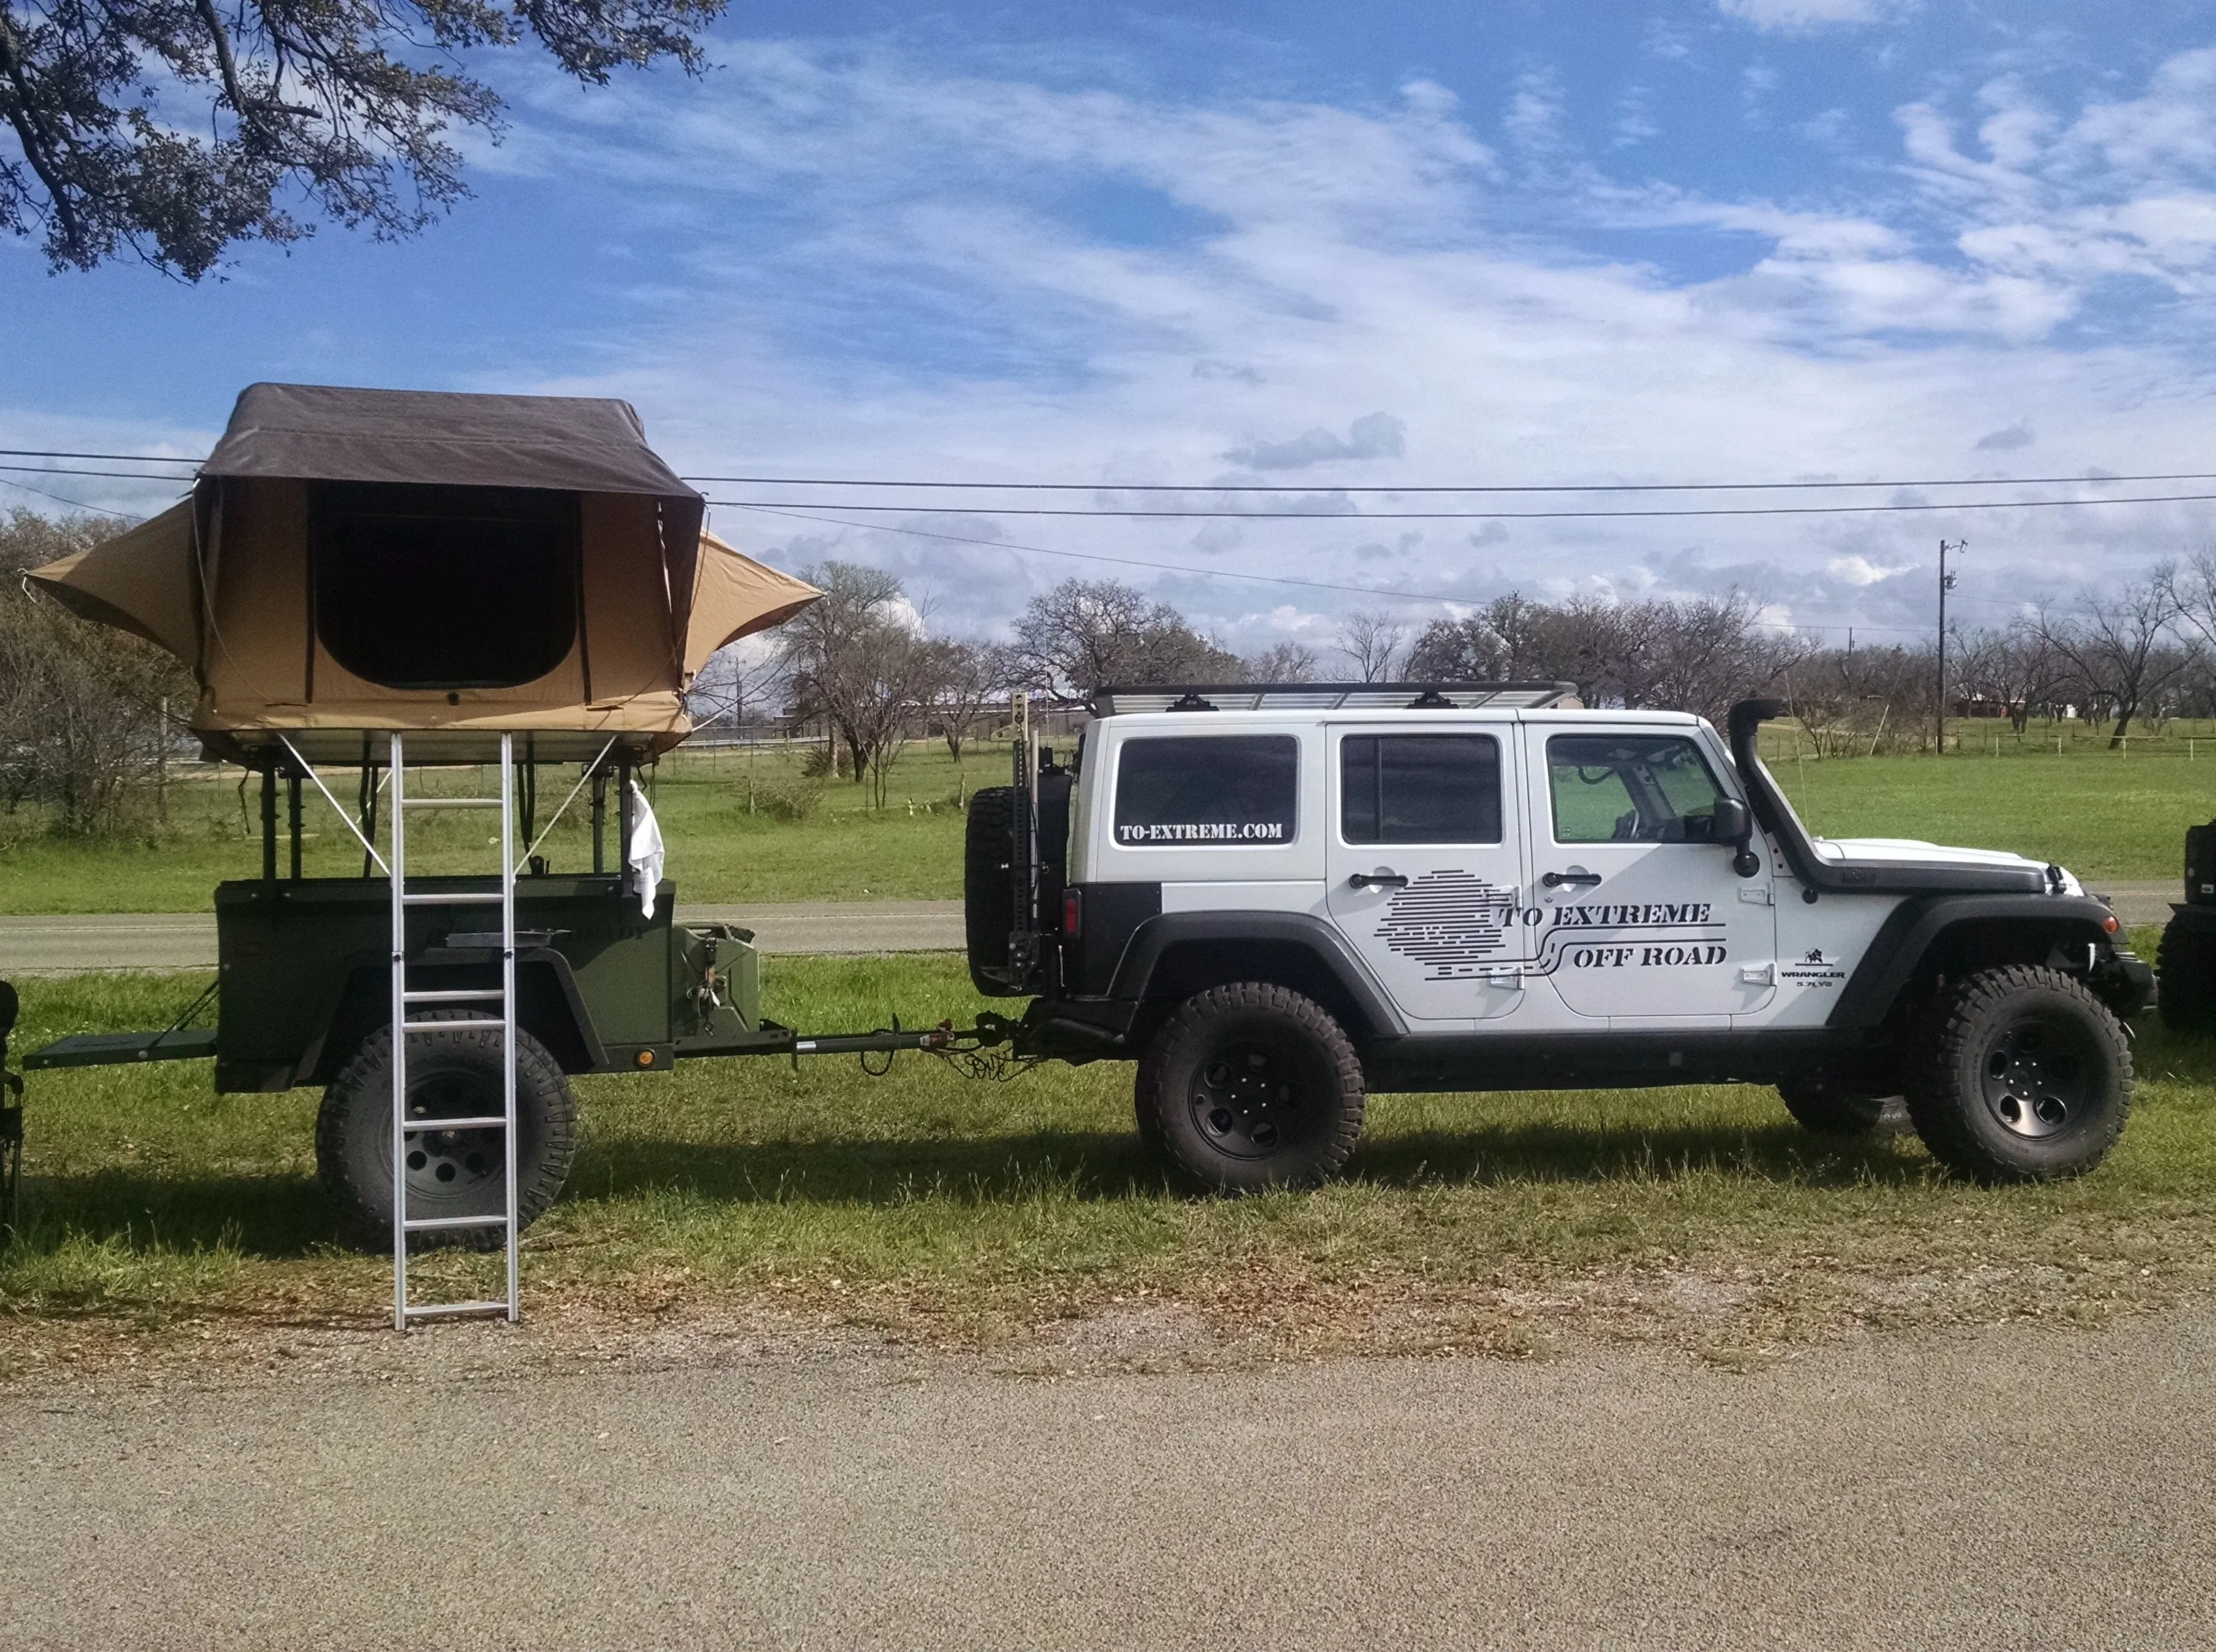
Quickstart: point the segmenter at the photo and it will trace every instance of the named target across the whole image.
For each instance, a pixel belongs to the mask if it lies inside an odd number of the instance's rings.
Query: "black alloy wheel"
[[[2081,1116],[2096,1093],[2095,1071],[2098,1056],[2079,1026],[2057,1017],[2028,1016],[2004,1028],[1992,1039],[1985,1059],[1982,1092],[1988,1108],[2004,1128],[2019,1136],[2037,1140],[2056,1135]]]
[[[2064,971],[2046,967],[2010,966],[1981,970],[1946,985],[1925,1010],[1907,1052],[1907,1105],[1918,1133],[1936,1158],[1960,1175],[1986,1182],[2048,1180],[2082,1174],[2096,1165],[2117,1139],[2128,1117],[2133,1082],[2130,1044],[2121,1021],[2082,981]]]
[[[1266,983],[1232,983],[1186,998],[1155,1034],[1138,1064],[1135,1100],[1142,1141],[1161,1151],[1184,1175],[1205,1187],[1232,1193],[1315,1184],[1337,1173],[1351,1151],[1362,1125],[1367,1099],[1359,1058],[1337,1021],[1318,1004],[1288,988]]]

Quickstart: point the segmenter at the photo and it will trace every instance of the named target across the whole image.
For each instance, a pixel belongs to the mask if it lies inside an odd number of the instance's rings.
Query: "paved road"
[[[212,967],[217,961],[214,921],[206,913],[34,917],[0,917],[0,977],[70,973],[93,969],[126,967],[169,969]],[[756,930],[758,944],[767,953],[859,954],[924,950],[958,950],[963,945],[960,901],[883,901],[679,906],[680,919],[735,921]],[[2170,902],[2177,898],[2176,882],[2112,882],[2102,887],[2127,924],[2157,924],[2168,920]]]
[[[211,914],[0,917],[0,977],[71,973],[93,969],[126,967],[164,969],[212,967],[217,963],[215,921]],[[754,929],[761,949],[769,953],[853,954],[926,950],[959,950],[963,943],[960,901],[883,901],[780,905],[679,906],[680,920],[729,920]]]
[[[1651,1354],[1581,1354],[1530,1366],[1453,1359],[1034,1380],[889,1353],[736,1353],[689,1369],[519,1369],[471,1378],[411,1347],[386,1367],[90,1394],[65,1387],[0,1395],[9,1451],[0,1483],[0,1639],[12,1649],[853,1647],[1255,1648],[2193,1648],[2216,1643],[2216,1449],[2209,1436],[2216,1316],[2204,1308],[2098,1334],[2015,1328],[1955,1340],[1872,1339],[1739,1376]],[[517,1336],[483,1326],[442,1328],[436,1338]]]

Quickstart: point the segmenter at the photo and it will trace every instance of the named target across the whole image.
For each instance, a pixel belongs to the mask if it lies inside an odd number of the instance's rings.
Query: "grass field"
[[[962,825],[956,769],[941,743],[916,743],[896,765],[886,809],[871,809],[861,787],[839,780],[824,783],[820,807],[804,821],[779,821],[758,806],[766,788],[797,777],[800,756],[790,748],[742,752],[677,752],[663,761],[651,784],[653,805],[669,850],[669,872],[688,903],[955,898],[960,894]],[[205,912],[217,881],[260,875],[258,791],[239,789],[239,770],[220,781],[196,780],[171,787],[169,828],[126,842],[73,842],[28,828],[0,839],[0,913]],[[411,822],[410,863],[424,870],[483,870],[491,852],[477,819],[452,814]],[[352,876],[361,873],[361,849],[325,801],[310,789],[304,811],[304,869],[309,876]],[[583,798],[560,819],[542,851],[558,872],[590,869],[592,847]],[[965,753],[967,788],[1007,782],[1007,750],[997,746]],[[428,789],[486,795],[498,782],[483,772],[459,771],[440,775]],[[574,770],[541,797],[542,826],[575,781]],[[352,806],[352,777],[340,776],[338,792]]]
[[[1959,753],[1820,760],[1797,756],[1790,729],[1769,737],[1770,761],[1813,830],[1837,836],[1893,836],[2010,850],[2062,863],[2090,879],[2155,880],[2179,876],[2184,827],[2216,817],[2216,738],[2204,758],[2180,735],[2115,753],[2080,734],[2059,755],[2034,732],[2022,745],[1967,725]],[[915,742],[896,765],[888,808],[871,810],[860,787],[832,781],[811,818],[788,823],[748,804],[797,770],[794,752],[678,752],[662,763],[652,790],[669,851],[669,872],[687,902],[958,899],[962,827],[956,770],[940,743]],[[0,820],[0,913],[205,912],[216,881],[259,875],[258,819],[233,770],[227,782],[194,781],[172,787],[169,827],[133,842],[91,844],[56,839],[20,818],[11,838]],[[359,874],[360,851],[318,796],[309,795],[305,865],[311,876]],[[442,852],[454,869],[480,869],[488,847],[451,815],[420,832],[415,847]],[[558,871],[589,866],[591,848],[582,812],[572,810],[545,849]],[[965,789],[1005,782],[1006,747],[977,746],[966,758]],[[486,783],[464,771],[437,783],[464,791]]]
[[[1518,1353],[1593,1334],[1675,1342],[1725,1360],[1871,1325],[2038,1317],[2091,1319],[2216,1286],[2216,1046],[2174,1042],[2150,1023],[2139,1041],[2139,1104],[2118,1152],[2090,1178],[2055,1187],[1982,1190],[1943,1177],[1911,1137],[1837,1148],[1800,1133],[1768,1090],[1720,1086],[1636,1092],[1379,1097],[1348,1179],[1318,1193],[1236,1200],[1187,1197],[1168,1187],[1131,1138],[1128,1066],[1048,1066],[1005,1084],[976,1083],[915,1054],[874,1080],[847,1061],[699,1063],[665,1076],[582,1081],[585,1137],[567,1195],[526,1239],[526,1294],[538,1312],[615,1304],[622,1313],[727,1307],[957,1346],[1048,1347],[1057,1324],[1137,1305],[1197,1317],[1263,1353],[1463,1348]],[[214,1096],[204,1064],[37,1075],[30,1100],[25,1233],[0,1259],[0,1314],[124,1337],[183,1323],[375,1325],[389,1302],[389,1262],[346,1249],[311,1171],[313,1095]],[[767,1008],[785,1021],[828,1029],[977,1009],[954,959],[774,960]],[[77,1028],[147,1025],[191,996],[202,977],[117,976],[28,982],[22,1047]],[[428,1289],[485,1262],[446,1257],[424,1267]]]

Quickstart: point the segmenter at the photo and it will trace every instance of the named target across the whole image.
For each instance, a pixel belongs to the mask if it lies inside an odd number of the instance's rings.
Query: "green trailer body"
[[[651,919],[617,875],[526,877],[517,881],[519,1021],[570,1074],[666,1070],[680,1053],[737,1053],[778,1043],[783,1029],[764,1029],[760,1017],[760,961],[748,931],[726,924],[681,925],[673,922],[674,886],[662,883]],[[391,895],[384,879],[283,879],[227,881],[215,891],[219,945],[216,1029],[183,1029],[169,1034],[82,1035],[40,1050],[26,1066],[48,1067],[215,1056],[215,1088],[227,1093],[268,1092],[329,1083],[367,1035],[391,1019]],[[500,967],[496,879],[412,878],[411,888],[445,893],[485,893],[485,906],[439,905],[410,908],[408,937],[413,985],[457,989],[497,986]]]

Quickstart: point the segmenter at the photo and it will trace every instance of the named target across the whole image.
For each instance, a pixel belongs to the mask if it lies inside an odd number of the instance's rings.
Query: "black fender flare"
[[[1865,949],[1825,1023],[1838,1029],[1871,1028],[1881,1023],[1932,949],[1949,931],[1967,924],[2003,924],[2042,934],[2058,943],[2093,945],[2106,951],[2118,923],[2106,905],[2089,896],[1987,894],[1929,897],[1905,901],[1889,915]]]
[[[1241,911],[1200,912],[1165,912],[1144,920],[1134,932],[1117,964],[1109,993],[1117,1001],[1139,1001],[1154,995],[1154,985],[1166,955],[1184,943],[1212,942],[1288,943],[1310,955],[1330,975],[1368,1023],[1367,1029],[1349,1029],[1375,1036],[1406,1036],[1407,1024],[1359,956],[1336,927],[1309,913]]]

